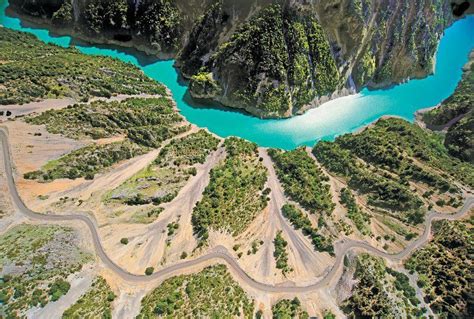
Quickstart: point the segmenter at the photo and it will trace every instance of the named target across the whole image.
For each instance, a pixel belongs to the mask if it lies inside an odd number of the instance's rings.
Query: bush
[[[145,274],[148,276],[152,275],[154,271],[154,267],[147,267],[145,271]]]

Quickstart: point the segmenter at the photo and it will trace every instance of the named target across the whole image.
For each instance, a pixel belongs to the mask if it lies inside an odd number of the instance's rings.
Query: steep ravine
[[[414,77],[424,77],[432,72],[434,63],[433,58],[443,30],[455,20],[450,1],[434,0],[395,1],[391,0],[330,0],[326,1],[284,0],[206,0],[202,1],[192,0],[113,0],[10,0],[11,8],[17,13],[38,23],[46,23],[62,33],[69,33],[90,41],[133,47],[160,58],[176,58],[176,64],[184,77],[190,80],[190,93],[194,98],[214,101],[226,106],[243,109],[259,117],[288,117],[302,112],[326,99],[365,87],[374,88],[387,87]]]

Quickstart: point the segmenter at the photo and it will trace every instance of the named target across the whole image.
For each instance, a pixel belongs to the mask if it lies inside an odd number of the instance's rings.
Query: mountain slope
[[[111,1],[103,0],[10,0],[15,11],[41,22],[45,22],[89,40],[131,46],[163,58],[176,57],[176,63],[184,77],[191,80],[190,90],[192,97],[216,101],[226,106],[243,109],[259,117],[287,117],[318,104],[318,97],[329,96],[346,88],[355,90],[365,87],[385,87],[412,77],[422,77],[432,72],[434,55],[438,41],[444,30],[454,19],[448,2],[440,0],[393,1],[389,0],[337,0],[310,2],[302,0],[247,0],[243,1],[227,0],[206,1],[128,0]]]

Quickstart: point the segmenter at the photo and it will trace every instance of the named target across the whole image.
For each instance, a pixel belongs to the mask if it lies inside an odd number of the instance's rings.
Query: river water
[[[8,5],[8,1],[0,0],[0,24],[9,28],[32,33],[43,41],[66,47],[73,44],[84,54],[111,56],[137,65],[149,76],[167,86],[171,91],[183,116],[190,122],[200,127],[206,127],[211,131],[222,137],[234,135],[253,141],[261,146],[291,149],[300,145],[312,146],[317,140],[331,140],[344,133],[353,132],[385,115],[399,116],[409,121],[414,121],[414,114],[417,110],[436,105],[453,93],[462,75],[462,67],[467,61],[469,52],[474,48],[474,16],[470,16],[455,23],[446,30],[437,50],[435,70],[434,74],[422,79],[414,79],[385,90],[363,90],[357,94],[336,99],[328,102],[299,116],[288,119],[274,120],[263,120],[239,112],[191,104],[186,94],[187,86],[179,81],[178,73],[173,66],[174,61],[150,61],[125,50],[104,46],[97,46],[81,43],[68,36],[56,36],[45,29],[29,27],[18,19],[6,15],[5,10]]]

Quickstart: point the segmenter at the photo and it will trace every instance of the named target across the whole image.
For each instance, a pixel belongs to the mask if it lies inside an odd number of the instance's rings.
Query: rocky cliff
[[[305,110],[314,101],[345,89],[357,90],[366,86],[370,88],[386,87],[412,77],[422,77],[432,72],[437,44],[444,30],[455,18],[452,11],[461,16],[469,5],[452,5],[447,0],[326,0],[322,1],[304,0],[174,0],[9,0],[14,10],[82,36],[99,41],[132,46],[163,58],[174,57],[183,76],[190,80],[190,93],[195,98],[216,101],[226,106],[241,108],[259,117],[287,117]]]

